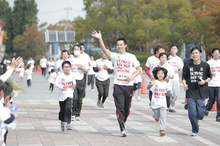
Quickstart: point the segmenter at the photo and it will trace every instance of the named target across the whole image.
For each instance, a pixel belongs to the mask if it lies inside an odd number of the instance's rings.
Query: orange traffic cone
[[[217,102],[215,100],[215,103],[213,105],[211,110],[214,111],[218,110],[217,109]]]
[[[147,94],[146,89],[144,77],[142,81],[141,94]]]
[[[36,72],[36,66],[34,66],[34,72]]]
[[[38,64],[37,72],[41,72],[41,68]]]

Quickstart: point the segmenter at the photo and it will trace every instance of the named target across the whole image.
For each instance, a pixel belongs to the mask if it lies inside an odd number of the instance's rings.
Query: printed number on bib
[[[121,81],[127,81],[126,77],[129,76],[130,76],[130,71],[128,70],[118,70],[117,77],[118,80]]]

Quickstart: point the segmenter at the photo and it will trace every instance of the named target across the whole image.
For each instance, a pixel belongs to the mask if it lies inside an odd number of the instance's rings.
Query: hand
[[[106,65],[104,65],[104,69],[108,69],[108,66]]]
[[[175,97],[172,99],[175,101],[178,99]]]
[[[0,26],[0,46],[3,42],[3,38],[4,32]]]
[[[102,38],[102,35],[100,31],[99,32],[98,34],[94,29],[91,34],[93,37],[100,39]]]
[[[188,85],[186,84],[184,84],[184,90],[187,91],[188,89]]]
[[[18,116],[17,112],[12,112],[14,113],[10,113],[14,115],[15,119],[19,118],[18,117]]]
[[[100,67],[97,69],[100,71],[103,69]]]
[[[73,89],[77,88],[76,87],[76,84],[73,84]]]
[[[15,58],[12,59],[12,63],[11,68],[13,70],[16,68],[22,63],[23,59],[20,57],[18,57],[15,61]]]
[[[133,78],[132,76],[127,76],[126,78],[129,83]]]
[[[151,75],[151,80],[154,81],[155,81],[154,75]]]
[[[68,88],[68,85],[64,85],[63,88],[66,89]]]
[[[151,84],[152,86],[156,84],[155,80],[151,82]]]
[[[204,80],[202,80],[198,82],[199,85],[203,85],[207,82]]]
[[[182,69],[180,68],[182,67],[178,66],[178,70]]]
[[[79,67],[83,70],[84,70],[84,66],[81,64]]]
[[[216,76],[216,73],[212,73],[212,76]]]

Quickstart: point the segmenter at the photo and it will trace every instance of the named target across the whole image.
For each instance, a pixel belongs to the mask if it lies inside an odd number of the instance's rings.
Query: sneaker
[[[76,120],[76,121],[80,121],[80,119],[77,115]]]
[[[159,122],[159,119],[155,119],[156,122]]]
[[[198,121],[198,126],[200,126],[202,121],[202,120],[197,119]]]
[[[139,95],[137,98],[140,102],[141,100],[140,96]]]
[[[100,106],[102,108],[104,108],[104,103],[101,103]]]
[[[210,111],[206,110],[205,115],[206,116],[208,116],[209,112]]]
[[[127,136],[126,133],[125,128],[122,132],[121,130],[121,137],[126,137]]]
[[[76,121],[76,116],[72,116],[71,119],[72,121]]]
[[[164,130],[160,130],[160,136],[165,136],[165,131]]]
[[[65,122],[61,122],[61,131],[64,132],[65,132]]]
[[[187,102],[184,106],[184,109],[187,110],[188,109]]]
[[[169,112],[175,113],[176,111],[172,109],[169,109]]]
[[[198,134],[195,133],[191,133],[190,136],[194,137]]]
[[[83,97],[82,100],[82,104],[86,103],[85,102]]]
[[[100,107],[101,101],[102,100],[98,100],[97,102],[97,106]]]
[[[91,90],[94,91],[94,89]]]
[[[132,98],[134,102],[136,100],[134,96]]]
[[[217,120],[215,121],[220,122],[220,117],[219,117],[215,119]]]
[[[67,130],[72,130],[71,125],[70,127],[70,123],[66,123],[68,124],[66,126]]]

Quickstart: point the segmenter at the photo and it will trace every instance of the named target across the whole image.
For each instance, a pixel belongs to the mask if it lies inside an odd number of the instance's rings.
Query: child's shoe
[[[159,122],[159,119],[155,119],[156,122]]]
[[[160,130],[160,136],[165,136],[165,131],[164,130]]]

